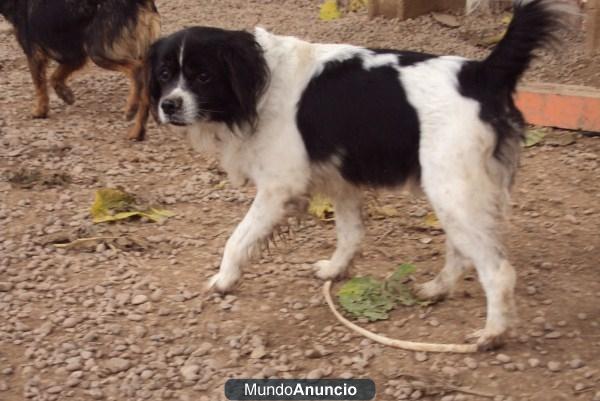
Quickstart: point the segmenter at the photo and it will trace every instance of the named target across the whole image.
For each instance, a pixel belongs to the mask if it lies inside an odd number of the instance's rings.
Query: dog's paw
[[[37,107],[32,110],[32,118],[37,119],[44,119],[48,117],[48,110],[47,108]]]
[[[323,280],[331,280],[337,278],[345,273],[345,266],[339,266],[335,265],[329,260],[320,260],[313,265],[317,268],[316,276]]]
[[[444,299],[448,294],[447,289],[443,286],[439,284],[439,282],[434,279],[423,284],[416,286],[415,291],[415,295],[419,300],[435,302],[438,302]]]
[[[220,272],[211,277],[206,287],[206,291],[216,291],[220,293],[226,293],[231,291],[238,280],[239,276],[230,275],[226,275]]]
[[[145,131],[146,131],[144,127],[140,127],[136,124],[135,126],[131,128],[127,135],[127,139],[134,141],[143,141],[145,138]]]
[[[505,344],[506,336],[506,330],[498,331],[494,331],[486,329],[481,329],[467,336],[467,340],[476,340],[477,346],[479,351],[488,351],[497,349],[501,347]]]
[[[57,86],[54,88],[55,92],[60,99],[65,103],[68,105],[71,105],[75,103],[75,98],[74,94],[71,89],[66,86]]]

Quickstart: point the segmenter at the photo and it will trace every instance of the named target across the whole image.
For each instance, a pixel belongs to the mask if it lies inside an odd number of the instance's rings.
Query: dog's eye
[[[200,83],[203,84],[207,83],[209,82],[211,78],[209,74],[205,72],[200,72],[200,73],[196,75],[195,80]]]
[[[159,71],[159,80],[162,82],[166,82],[171,78],[171,74],[169,70],[166,68],[164,68]]]

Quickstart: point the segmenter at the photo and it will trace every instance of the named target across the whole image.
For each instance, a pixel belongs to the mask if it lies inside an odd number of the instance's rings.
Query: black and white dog
[[[498,345],[515,315],[514,292],[516,275],[499,240],[498,225],[508,205],[509,192],[518,162],[524,122],[512,99],[516,84],[532,59],[532,51],[554,39],[567,5],[558,0],[535,0],[517,2],[513,19],[504,38],[486,60],[474,61],[461,58],[333,44],[313,44],[291,37],[274,35],[258,27],[254,33],[203,27],[189,28],[162,39],[152,47],[150,58],[150,101],[162,122],[187,127],[194,140],[217,156],[233,183],[242,184],[249,180],[257,186],[257,194],[249,211],[227,242],[220,269],[209,285],[226,292],[238,280],[253,248],[268,236],[284,216],[288,202],[316,190],[334,199],[338,245],[331,259],[317,262],[318,277],[329,280],[345,272],[358,250],[364,232],[361,217],[361,188],[366,187],[402,187],[409,183],[419,184],[434,208],[447,234],[447,255],[444,268],[436,278],[420,287],[420,297],[437,299],[449,293],[470,262],[476,268],[487,297],[487,324],[477,335],[481,349]]]

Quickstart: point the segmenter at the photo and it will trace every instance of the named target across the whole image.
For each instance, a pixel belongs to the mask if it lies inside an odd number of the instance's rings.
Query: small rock
[[[140,294],[135,296],[134,296],[131,301],[131,304],[134,305],[139,305],[144,303],[148,301],[148,297],[146,295]]]
[[[3,392],[8,390],[8,385],[5,380],[0,380],[0,392]]]
[[[91,389],[88,393],[94,400],[99,400],[104,398],[105,396],[102,390],[98,388],[93,388],[95,389]]]
[[[180,369],[181,374],[186,381],[193,381],[198,380],[198,373],[200,369],[200,366],[196,365],[186,365]]]
[[[94,292],[99,295],[106,293],[106,289],[102,286],[100,285],[96,285],[94,288]]]
[[[0,282],[0,292],[6,292],[10,291],[13,287],[14,286],[13,283],[9,282]]]
[[[478,365],[477,361],[473,358],[469,357],[466,357],[464,360],[465,365],[470,369],[473,370],[477,369]]]
[[[540,360],[536,358],[531,358],[529,359],[528,360],[528,364],[531,368],[535,368],[539,366],[540,364]]]
[[[562,367],[560,362],[553,361],[549,361],[551,362],[548,362],[547,367],[549,370],[553,372],[557,372],[561,371]]]
[[[573,369],[578,369],[584,366],[585,365],[583,361],[581,359],[577,358],[576,358],[569,362],[569,366]]]
[[[75,371],[80,370],[83,366],[81,357],[75,357],[71,358],[68,358],[66,361],[67,364],[65,368],[68,371]]]
[[[417,362],[424,362],[428,360],[428,358],[427,353],[423,352],[417,352],[414,357]]]
[[[250,356],[251,359],[260,359],[266,356],[267,354],[266,350],[264,346],[257,346],[252,352]]]
[[[505,354],[498,354],[496,357],[497,360],[502,363],[508,363],[512,361],[511,357]]]
[[[62,391],[62,387],[60,386],[52,386],[46,390],[47,393],[52,394],[57,394],[61,392]]]
[[[323,376],[324,375],[322,370],[320,369],[316,369],[311,371],[307,374],[307,375],[306,379],[311,380],[317,380],[322,378]]]
[[[112,358],[107,361],[105,365],[108,370],[113,373],[118,373],[127,370],[131,366],[131,362],[128,360],[121,358]]]
[[[162,290],[158,289],[156,289],[151,293],[150,298],[152,301],[157,302],[161,300],[162,298],[163,293]]]
[[[72,328],[77,325],[78,321],[77,319],[73,317],[69,317],[63,321],[62,326],[65,328]]]

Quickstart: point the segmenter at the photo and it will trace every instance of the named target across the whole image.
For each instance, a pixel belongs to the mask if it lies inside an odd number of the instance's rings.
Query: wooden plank
[[[600,49],[600,0],[589,0],[586,4],[586,51],[589,55],[599,51]]]
[[[527,84],[519,87],[515,99],[516,105],[522,112],[526,120],[530,124],[576,130],[600,132],[600,90],[589,87],[569,85],[547,84]]]
[[[453,9],[460,9],[464,10],[465,4],[465,0],[370,0],[368,4],[370,17],[381,16],[392,18],[398,18],[401,20],[412,18],[434,11],[441,11]]]

